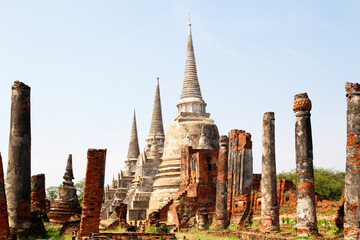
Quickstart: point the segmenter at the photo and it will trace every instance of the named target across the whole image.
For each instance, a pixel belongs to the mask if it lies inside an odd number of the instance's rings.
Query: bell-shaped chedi
[[[49,222],[63,224],[72,216],[77,214],[81,214],[81,208],[77,197],[76,190],[74,186],[73,179],[74,179],[72,167],[72,156],[73,155],[69,154],[65,173],[63,177],[64,180],[56,198],[50,202],[50,209],[48,213]]]
[[[163,152],[162,162],[159,168],[153,187],[150,203],[150,212],[157,209],[168,200],[176,195],[180,182],[181,149],[185,147],[190,146],[195,149],[218,149],[219,136],[218,129],[214,122],[210,117],[210,114],[206,112],[206,104],[202,97],[197,73],[194,50],[191,29],[191,24],[189,24],[187,51],[183,84],[180,100],[177,105],[178,109],[178,113],[174,122],[167,129]]]

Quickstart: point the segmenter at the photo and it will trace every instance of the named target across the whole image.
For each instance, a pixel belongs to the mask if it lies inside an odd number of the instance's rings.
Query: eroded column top
[[[299,93],[301,94],[297,94],[294,96],[293,109],[293,110],[295,113],[299,111],[306,111],[310,112],[312,108],[312,104],[309,98],[308,97],[307,93]]]

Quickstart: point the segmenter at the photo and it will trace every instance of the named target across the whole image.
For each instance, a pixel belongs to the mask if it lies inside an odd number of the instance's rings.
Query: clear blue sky
[[[72,152],[75,182],[84,177],[87,148],[107,148],[106,183],[110,182],[113,175],[123,168],[128,146],[133,109],[136,108],[140,148],[144,148],[144,141],[149,131],[156,79],[159,75],[164,125],[165,129],[172,123],[177,111],[176,105],[180,97],[186,52],[188,15],[191,11],[192,31],[200,85],[207,108],[222,134],[226,134],[232,129],[242,129],[253,134],[254,172],[261,172],[261,141],[263,112],[274,111],[276,119],[276,151],[278,172],[295,168],[293,95],[297,93],[307,92],[313,104],[312,123],[315,166],[344,170],[345,164],[346,129],[346,103],[344,86],[346,81],[359,82],[360,70],[360,1],[354,1],[134,1],[9,1],[1,0],[0,8],[0,149],[6,171],[10,120],[11,86],[16,79],[31,86],[32,142],[32,174],[45,173],[48,186],[61,184],[68,154]]]

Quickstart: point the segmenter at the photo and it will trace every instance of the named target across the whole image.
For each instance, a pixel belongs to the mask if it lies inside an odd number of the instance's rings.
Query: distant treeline
[[[318,168],[314,168],[315,190],[316,193],[330,200],[338,200],[341,198],[344,187],[345,179],[345,174],[346,173],[330,169]],[[286,179],[291,180],[294,184],[295,189],[296,187],[296,171],[295,169],[288,172],[282,172],[277,175],[277,179]]]

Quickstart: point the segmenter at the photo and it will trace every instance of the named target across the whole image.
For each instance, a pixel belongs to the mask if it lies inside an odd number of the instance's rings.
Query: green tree
[[[59,186],[51,186],[46,189],[46,196],[48,200],[51,200],[57,197],[58,192],[61,186],[61,185]]]
[[[341,198],[344,187],[345,178],[345,174],[346,173],[330,169],[318,168],[314,168],[315,192],[320,195],[330,200],[338,200]],[[277,175],[277,179],[286,179],[291,180],[294,184],[295,189],[296,187],[296,171],[295,169],[288,172],[282,172]]]
[[[82,206],[83,201],[84,187],[84,183],[85,179],[84,178],[78,182],[74,185],[77,191],[78,199],[81,206]]]

